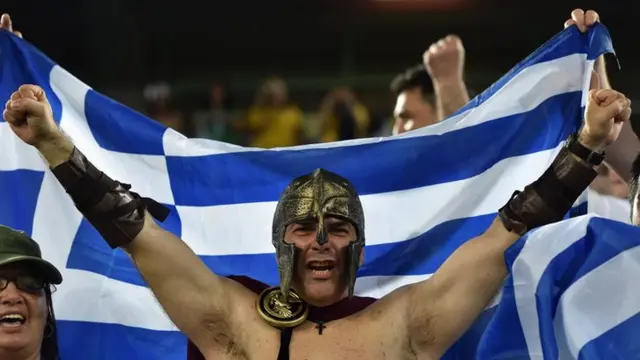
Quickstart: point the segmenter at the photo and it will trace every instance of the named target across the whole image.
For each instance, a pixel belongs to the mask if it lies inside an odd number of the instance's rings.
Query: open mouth
[[[312,261],[307,264],[307,268],[311,271],[313,276],[317,278],[326,278],[330,277],[335,267],[335,262],[331,261]]]
[[[0,326],[13,328],[18,327],[24,324],[26,320],[25,316],[21,314],[15,313],[11,314],[6,314],[0,317]]]

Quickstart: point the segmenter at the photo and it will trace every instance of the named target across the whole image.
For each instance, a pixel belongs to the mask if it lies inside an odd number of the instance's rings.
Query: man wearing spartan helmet
[[[598,173],[593,168],[602,162],[604,149],[616,139],[631,113],[630,100],[614,90],[592,90],[588,96],[582,129],[569,139],[550,166],[539,179],[513,195],[498,212],[498,216],[484,233],[460,246],[430,279],[399,288],[379,300],[353,296],[356,273],[364,258],[364,215],[357,191],[347,179],[322,169],[294,179],[283,192],[274,215],[272,236],[280,277],[280,286],[271,288],[252,279],[222,277],[212,273],[194,252],[180,239],[158,226],[151,216],[163,220],[167,213],[162,206],[131,191],[129,186],[111,179],[92,165],[55,124],[47,97],[39,86],[23,85],[8,99],[3,116],[17,137],[38,150],[48,162],[52,172],[84,215],[112,248],[120,247],[128,252],[166,313],[197,349],[193,349],[191,358],[222,359],[384,359],[438,359],[464,333],[497,293],[507,273],[503,252],[530,229],[561,220]]]

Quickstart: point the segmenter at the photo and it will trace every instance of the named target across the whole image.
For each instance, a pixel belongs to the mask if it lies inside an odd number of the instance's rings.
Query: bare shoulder
[[[241,284],[229,278],[221,278],[228,307],[228,313],[209,316],[203,320],[206,333],[202,345],[197,344],[202,352],[215,358],[224,356],[220,358],[248,358],[257,342],[273,342],[268,340],[278,335],[275,329],[264,322],[260,317],[256,308],[256,303],[258,295]]]

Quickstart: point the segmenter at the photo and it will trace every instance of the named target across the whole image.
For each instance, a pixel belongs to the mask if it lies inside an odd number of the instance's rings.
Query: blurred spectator
[[[425,66],[421,64],[408,69],[403,73],[399,74],[391,83],[391,91],[397,96],[395,107],[393,112],[394,118],[393,134],[400,134],[412,130],[435,124],[438,120],[435,108],[435,101],[434,90],[431,78],[427,72]]]
[[[450,35],[430,45],[423,55],[423,64],[408,69],[393,80],[391,88],[397,97],[394,112],[395,121],[392,134],[398,134],[432,125],[450,116],[469,102],[469,92],[463,79],[465,60],[465,51],[460,38],[454,35]]]
[[[193,116],[194,133],[195,137],[221,141],[228,143],[237,143],[238,141],[234,127],[233,120],[230,114],[231,108],[231,100],[225,85],[221,83],[213,83],[210,87],[207,99],[208,105],[208,110],[198,112]]]
[[[358,101],[353,91],[346,87],[340,87],[329,92],[325,97],[322,102],[319,112],[318,120],[320,121],[321,137],[321,142],[328,142],[358,138],[363,137],[367,135],[370,122],[370,116],[366,107]]]
[[[289,102],[286,83],[280,78],[270,78],[259,88],[255,103],[248,110],[246,127],[251,136],[250,146],[264,148],[268,148],[292,146],[300,144],[302,140],[302,131],[303,113],[296,105]]]
[[[591,189],[602,195],[607,195],[622,199],[628,198],[629,194],[629,188],[626,182],[606,163],[603,163],[597,167],[598,175],[590,185]]]
[[[178,132],[185,134],[186,130],[186,125],[184,117],[181,112],[173,107],[171,93],[171,89],[169,85],[163,82],[156,83],[148,84],[144,89],[143,93],[146,104],[146,110],[149,117]]]

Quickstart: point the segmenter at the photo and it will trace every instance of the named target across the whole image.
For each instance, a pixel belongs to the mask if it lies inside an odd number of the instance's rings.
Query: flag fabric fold
[[[276,262],[270,240],[272,215],[280,193],[291,179],[321,166],[349,178],[360,192],[365,210],[367,248],[355,291],[360,295],[380,297],[400,286],[427,279],[458,246],[483,232],[512,193],[537,179],[549,165],[566,138],[580,127],[593,61],[603,52],[614,52],[605,26],[597,24],[585,35],[572,26],[559,33],[450,118],[436,125],[398,136],[355,140],[268,150],[242,147],[203,139],[188,139],[90,88],[25,41],[0,30],[0,98],[7,99],[21,84],[30,83],[43,87],[51,103],[55,119],[84,154],[111,177],[132,185],[135,191],[169,206],[172,215],[160,226],[182,238],[215,273],[222,275],[245,275],[270,284],[277,284]],[[17,139],[4,121],[0,121],[0,223],[28,232],[42,247],[44,256],[62,270],[65,279],[54,295],[63,359],[184,359],[186,341],[162,310],[129,259],[121,250],[112,251],[88,222],[82,218],[37,152]],[[449,359],[562,359],[575,354],[591,359],[612,343],[631,349],[622,342],[634,325],[632,321],[616,332],[625,316],[636,316],[635,307],[617,296],[619,314],[608,308],[587,330],[580,326],[601,299],[582,301],[583,291],[599,292],[601,277],[607,278],[606,256],[623,257],[619,266],[638,266],[633,255],[613,254],[617,242],[637,230],[618,223],[583,215],[527,234],[505,256],[511,272],[503,292],[445,357]],[[577,202],[572,215],[584,214],[587,205],[584,198]],[[619,283],[604,284],[622,292],[622,278]],[[599,243],[611,251],[594,253]],[[633,251],[629,237],[626,252]]]

